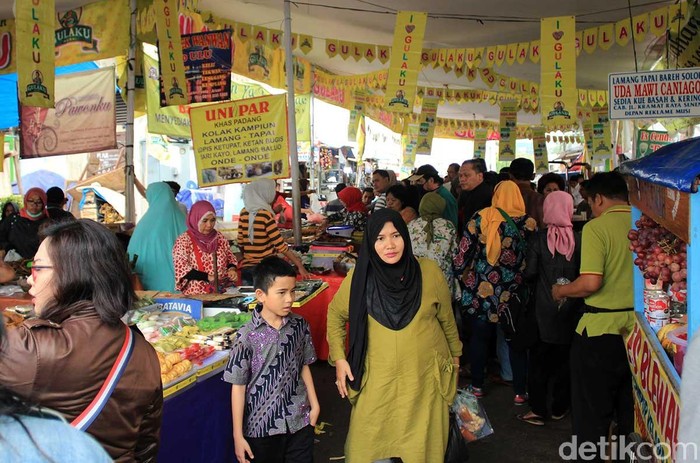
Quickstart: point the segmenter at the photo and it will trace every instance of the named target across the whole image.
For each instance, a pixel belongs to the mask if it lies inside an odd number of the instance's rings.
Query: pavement
[[[486,395],[482,400],[487,414],[494,429],[494,434],[474,443],[469,444],[470,462],[487,463],[533,463],[562,461],[558,451],[560,444],[569,439],[571,434],[571,423],[568,417],[560,421],[547,421],[545,426],[536,426],[518,421],[515,416],[520,413],[526,413],[529,409],[528,405],[520,406],[513,405],[514,392],[510,386],[486,383]],[[321,435],[317,433],[314,453],[315,463],[344,462],[344,444],[349,424],[350,406],[348,401],[339,397],[335,384],[335,369],[326,362],[316,362],[311,368],[321,408],[319,422],[324,423]],[[468,379],[460,381],[460,388],[468,385]]]

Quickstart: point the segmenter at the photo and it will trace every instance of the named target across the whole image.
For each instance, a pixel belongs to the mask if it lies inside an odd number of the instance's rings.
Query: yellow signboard
[[[500,135],[498,161],[511,161],[515,159],[515,152],[517,133],[517,110],[518,106],[516,101],[508,100],[500,101]]]
[[[433,97],[425,97],[423,101],[418,132],[418,136],[416,150],[416,154],[430,154],[431,152],[433,139],[437,118],[437,110],[439,102],[439,98]]]
[[[159,60],[161,65],[161,72],[162,92],[165,99],[163,106],[178,105],[184,105],[189,102],[184,65],[182,47],[177,9],[177,2],[170,0],[153,0],[156,8],[156,26],[158,41]]]
[[[421,69],[421,56],[423,39],[427,20],[427,13],[400,11],[397,16],[387,84],[385,94],[385,103],[384,108],[390,111],[401,113],[412,113],[419,73]]]
[[[261,177],[276,178],[286,178],[289,174],[286,99],[286,95],[273,95],[250,99],[190,108],[192,138],[200,187],[251,181]]]
[[[546,144],[545,129],[544,127],[532,127],[532,134],[533,148],[536,173],[545,173],[549,172],[549,168],[548,153]]]
[[[16,0],[15,4],[16,22],[16,32],[18,43],[18,89],[20,104],[26,106],[48,108],[54,108],[54,88],[55,66],[54,41],[54,21],[55,5],[54,0]]]
[[[578,98],[578,91],[576,87],[576,43],[575,18],[571,16],[561,17],[542,18],[541,23],[541,70],[540,101],[543,125],[551,125],[570,124],[574,119]]]

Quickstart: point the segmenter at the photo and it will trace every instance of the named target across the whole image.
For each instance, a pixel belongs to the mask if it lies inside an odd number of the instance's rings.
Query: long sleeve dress
[[[193,242],[188,233],[183,233],[175,242],[173,249],[173,260],[175,271],[175,288],[187,295],[209,293],[213,291],[213,285],[208,280],[208,274],[213,274],[214,270],[213,254],[202,252]],[[217,235],[217,252],[216,250],[218,275],[220,283],[228,279],[227,270],[237,265],[237,261],[231,250],[227,240],[221,233],[214,231]]]
[[[421,305],[413,320],[404,328],[396,331],[386,328],[369,316],[365,368],[360,391],[350,391],[350,400],[353,406],[345,449],[346,463],[367,463],[384,458],[399,457],[406,463],[431,463],[443,461],[448,437],[448,408],[455,396],[458,370],[453,364],[453,357],[461,356],[462,348],[452,310],[450,291],[438,265],[429,259],[419,258],[422,275]],[[349,319],[349,302],[352,276],[349,272],[329,306],[327,328],[331,362],[346,358],[345,348],[346,324]]]

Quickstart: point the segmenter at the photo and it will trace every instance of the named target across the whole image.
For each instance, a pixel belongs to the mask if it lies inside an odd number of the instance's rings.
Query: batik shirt
[[[243,432],[246,437],[256,438],[296,432],[309,425],[310,404],[308,399],[307,390],[301,376],[302,367],[317,360],[308,324],[303,318],[295,314],[291,314],[285,317],[279,330],[269,325],[260,314],[261,306],[255,309],[252,319],[238,331],[223,378],[228,383],[246,386]]]
[[[457,254],[454,260],[454,267],[462,289],[462,306],[470,313],[485,321],[498,322],[498,314],[507,306],[510,299],[523,285],[523,274],[527,249],[527,241],[531,233],[537,229],[535,219],[526,216],[512,218],[517,230],[504,221],[499,227],[502,244],[501,256],[494,267],[487,261],[485,237],[481,229],[481,216],[476,214],[469,222],[459,244]],[[462,277],[464,270],[474,261],[473,271],[467,273],[465,282]]]
[[[438,218],[433,221],[433,239],[432,243],[427,243],[427,233],[424,229],[428,222],[423,218],[417,218],[408,223],[408,228],[411,239],[413,254],[417,257],[426,257],[436,262],[444,274],[449,287],[453,295],[455,294],[455,279],[452,265],[454,257],[456,253],[456,233],[454,225],[446,219]]]

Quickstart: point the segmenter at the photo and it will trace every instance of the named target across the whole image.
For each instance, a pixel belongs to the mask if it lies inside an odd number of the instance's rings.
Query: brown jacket
[[[59,411],[70,422],[84,411],[97,394],[113,366],[124,341],[125,332],[124,325],[113,327],[103,323],[93,308],[81,309],[60,324],[38,319],[30,320],[15,328],[8,329],[0,357],[0,383],[36,404]],[[155,351],[141,334],[135,334],[134,350],[125,371],[102,412],[87,430],[117,462],[156,461],[159,441],[163,400],[159,364]]]

